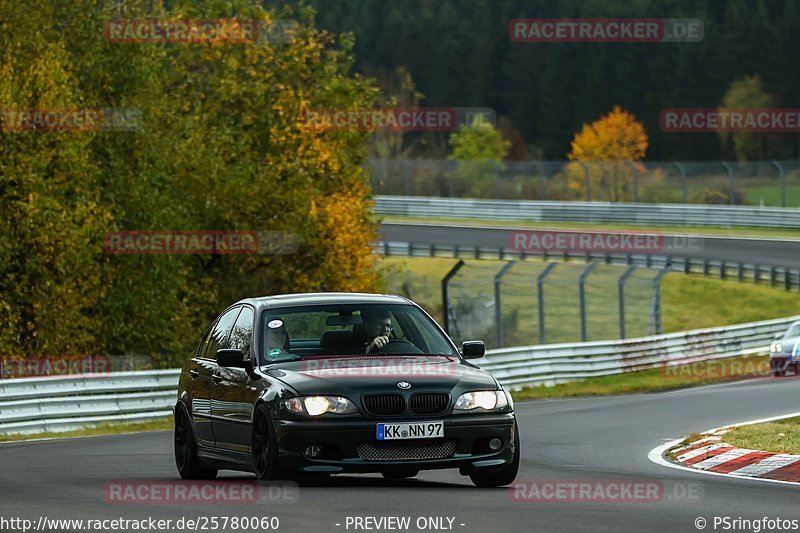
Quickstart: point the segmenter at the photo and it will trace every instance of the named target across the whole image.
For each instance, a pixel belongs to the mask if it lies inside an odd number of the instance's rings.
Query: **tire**
[[[478,487],[499,487],[508,485],[514,482],[518,473],[520,461],[520,441],[518,428],[515,423],[514,448],[514,453],[512,462],[499,471],[491,472],[481,472],[477,471],[469,474],[470,479]]]
[[[197,446],[191,426],[189,417],[183,404],[178,404],[175,410],[174,451],[176,466],[181,478],[191,480],[208,480],[215,479],[218,473],[218,469],[208,468],[201,465],[197,457]]]
[[[253,470],[259,480],[271,480],[280,479],[280,470],[278,462],[277,442],[271,420],[264,406],[260,405],[256,410],[253,423],[251,448],[253,459]]]
[[[381,474],[385,479],[394,480],[406,479],[415,477],[419,474],[419,470],[414,468],[400,468],[402,469],[397,469],[381,472]]]

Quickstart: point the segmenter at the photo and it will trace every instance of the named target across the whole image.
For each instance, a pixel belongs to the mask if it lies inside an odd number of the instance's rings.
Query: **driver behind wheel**
[[[386,310],[362,311],[362,318],[368,341],[366,348],[366,353],[375,353],[389,343],[389,336],[393,330],[391,314]]]
[[[267,325],[266,338],[266,352],[268,361],[272,362],[282,359],[294,357],[289,351],[289,338],[284,321],[278,318],[269,321]]]

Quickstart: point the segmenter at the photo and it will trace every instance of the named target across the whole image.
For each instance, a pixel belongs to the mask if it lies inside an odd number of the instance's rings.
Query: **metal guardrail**
[[[382,215],[421,217],[456,218],[465,219],[564,222],[611,223],[635,225],[669,225],[731,227],[800,228],[800,209],[782,208],[761,208],[755,207],[667,204],[644,204],[593,202],[528,201],[524,200],[493,200],[400,196],[375,196],[374,213]]]
[[[668,368],[672,366],[696,362],[751,354],[768,353],[768,347],[776,333],[782,333],[794,322],[800,320],[800,315],[791,318],[666,334],[635,339],[581,343],[529,346],[492,350],[479,362],[480,366],[493,374],[502,383],[514,390],[533,385],[550,385],[590,377],[602,376],[655,368]]]
[[[773,287],[783,287],[786,291],[800,289],[800,269],[791,269],[766,265],[685,257],[643,254],[560,253],[556,254],[519,252],[500,247],[381,241],[373,245],[374,251],[385,256],[422,257],[450,257],[464,259],[495,259],[504,260],[517,259],[564,260],[595,261],[613,265],[637,266],[688,274],[695,273],[727,279],[745,280],[768,284]]]
[[[14,379],[0,381],[0,434],[34,434],[46,432],[60,432],[80,429],[91,424],[114,421],[140,422],[168,416],[172,413],[171,408],[175,401],[179,370],[159,370]]]
[[[796,317],[625,340],[531,346],[491,350],[479,362],[480,366],[493,374],[506,386],[513,390],[532,385],[548,385],[590,377],[614,374],[764,352],[775,334],[784,332],[792,323],[800,319]],[[0,382],[0,434],[32,434],[73,430],[106,421],[142,421],[169,416],[176,397],[179,369],[42,378],[11,379]]]

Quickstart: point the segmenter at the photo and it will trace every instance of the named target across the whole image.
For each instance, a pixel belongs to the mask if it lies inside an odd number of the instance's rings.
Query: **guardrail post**
[[[673,165],[679,170],[681,177],[681,185],[683,205],[688,203],[688,190],[687,185],[686,174],[684,166],[679,162],[673,162]]]
[[[597,266],[598,263],[591,262],[581,274],[579,278],[579,302],[581,326],[581,342],[587,342],[586,312],[585,291],[585,282],[587,278]]]
[[[776,269],[773,265],[770,268],[770,286],[774,288],[776,284]]]
[[[791,281],[790,272],[788,268],[784,268],[784,287],[785,291],[790,291],[791,289]]]
[[[720,279],[725,280],[726,278],[726,268],[727,266],[725,261],[721,261],[720,264]]]
[[[539,319],[539,338],[540,344],[544,344],[546,340],[545,327],[544,296],[544,287],[543,287],[545,279],[550,273],[550,272],[556,268],[557,263],[549,263],[543,272],[537,277],[537,288]]]
[[[721,162],[721,164],[726,170],[728,175],[729,195],[729,205],[734,205],[734,191],[735,181],[733,169],[727,162]]]
[[[504,343],[502,326],[501,303],[501,283],[502,277],[517,263],[514,261],[510,261],[504,265],[498,273],[494,277],[495,316],[496,336],[497,348],[503,347]]]
[[[449,272],[443,277],[441,284],[442,297],[443,319],[444,332],[449,335],[449,307],[448,284],[451,278],[455,276],[458,272],[465,264],[463,260],[459,260]]]
[[[626,338],[625,305],[624,294],[624,287],[627,279],[638,267],[632,264],[618,280],[618,294],[619,316],[619,323],[621,339]]]
[[[783,166],[777,161],[773,160],[772,162],[773,166],[775,166],[779,173],[779,177],[781,192],[781,206],[785,208],[787,205],[786,193],[785,174]]]
[[[738,262],[737,267],[737,277],[739,282],[743,281],[744,270],[743,269],[743,264]]]

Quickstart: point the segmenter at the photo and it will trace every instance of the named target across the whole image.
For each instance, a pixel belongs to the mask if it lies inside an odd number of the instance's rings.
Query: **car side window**
[[[248,307],[243,307],[241,312],[232,330],[230,338],[229,347],[241,349],[244,354],[245,361],[250,359],[250,352],[252,343],[254,323],[254,313],[252,309]]]
[[[216,354],[219,349],[228,347],[229,337],[234,324],[239,313],[242,307],[234,307],[220,317],[206,341],[207,345],[203,357],[209,359],[216,360]]]

